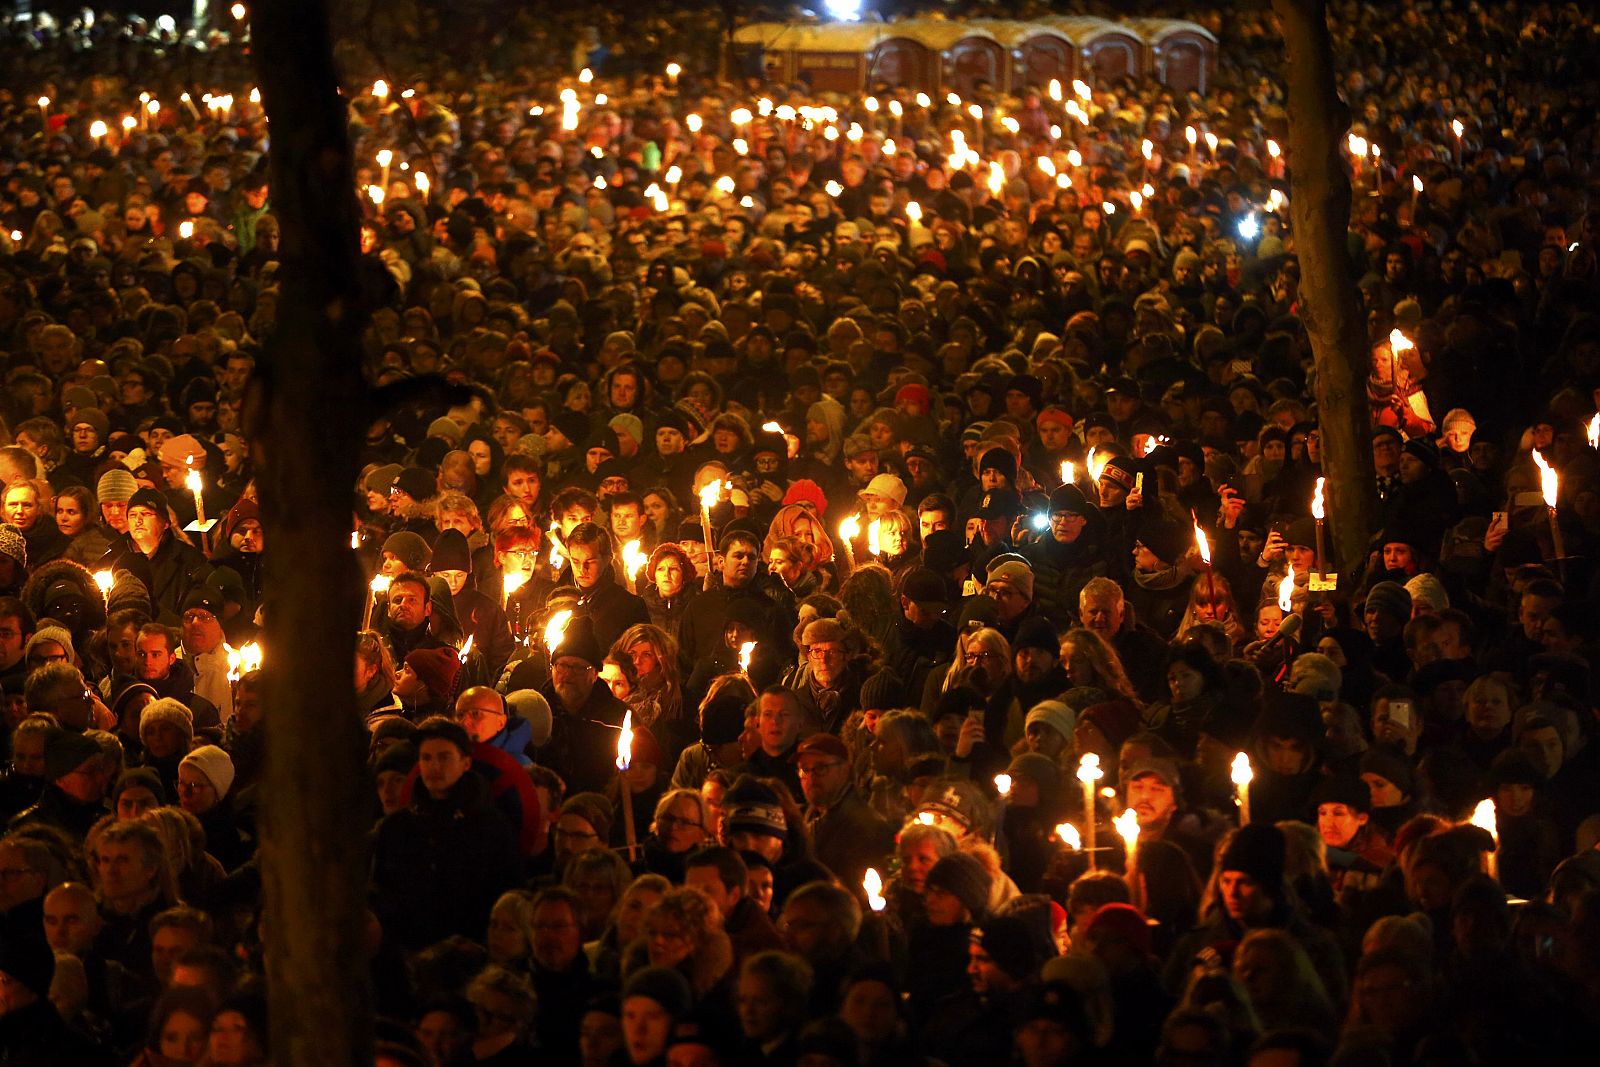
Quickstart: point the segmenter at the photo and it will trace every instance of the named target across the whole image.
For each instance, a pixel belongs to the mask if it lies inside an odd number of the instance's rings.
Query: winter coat
[[[487,785],[475,772],[468,772],[441,798],[434,798],[426,789],[416,790],[409,806],[382,819],[375,832],[372,875],[374,908],[387,935],[409,950],[419,950],[453,934],[479,940],[496,898],[519,882],[521,867],[514,830],[504,816],[491,805]]]

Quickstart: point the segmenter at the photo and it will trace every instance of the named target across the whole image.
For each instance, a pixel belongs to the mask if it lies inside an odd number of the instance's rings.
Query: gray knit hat
[[[431,557],[431,551],[426,541],[419,534],[406,530],[402,530],[391,535],[383,542],[382,551],[393,554],[408,570],[421,571],[426,568]]]
[[[1047,700],[1037,704],[1027,712],[1025,723],[1025,729],[1037,722],[1041,722],[1057,731],[1064,739],[1070,740],[1073,736],[1076,715],[1072,707],[1058,700]]]
[[[127,503],[139,489],[138,483],[129,471],[119,466],[111,469],[101,476],[97,483],[96,496],[100,502],[116,502]]]
[[[953,895],[962,903],[975,921],[987,914],[992,879],[981,861],[968,853],[958,852],[940,859],[929,872],[925,881],[925,887],[940,889]]]

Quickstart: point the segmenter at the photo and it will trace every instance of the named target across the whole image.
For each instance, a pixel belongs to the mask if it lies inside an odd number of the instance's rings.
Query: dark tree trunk
[[[352,668],[362,580],[350,546],[351,488],[355,482],[366,390],[361,372],[360,339],[365,316],[358,280],[358,215],[344,99],[339,95],[326,0],[269,0],[251,6],[253,45],[271,136],[271,201],[282,232],[278,317],[252,403],[253,438],[259,442],[261,499],[269,549],[266,617],[268,746],[261,855],[266,904],[265,931],[273,1061],[296,1067],[372,1063],[372,1023],[365,934],[367,877],[363,735],[356,712]]]
[[[1377,524],[1376,477],[1371,448],[1371,415],[1365,391],[1370,362],[1363,311],[1346,239],[1351,211],[1351,188],[1343,151],[1350,113],[1339,96],[1324,0],[1271,0],[1281,25],[1287,52],[1284,77],[1287,88],[1288,152],[1292,166],[1290,203],[1294,230],[1294,249],[1301,265],[1300,314],[1307,330],[1315,362],[1315,386],[1327,486],[1327,520],[1333,536],[1333,560],[1347,579],[1364,560],[1368,542]]]

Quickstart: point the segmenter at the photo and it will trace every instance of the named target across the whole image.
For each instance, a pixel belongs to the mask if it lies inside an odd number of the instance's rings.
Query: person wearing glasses
[[[859,885],[868,867],[877,865],[893,850],[894,830],[854,789],[850,751],[838,736],[818,732],[802,741],[797,752],[800,783],[807,805],[805,819],[810,829],[815,857],[846,885]]]

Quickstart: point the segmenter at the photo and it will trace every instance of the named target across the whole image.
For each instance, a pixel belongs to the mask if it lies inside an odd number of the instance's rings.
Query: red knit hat
[[[417,649],[407,655],[403,661],[436,698],[447,703],[453,700],[456,680],[462,665],[455,650],[447,648]]]
[[[1149,925],[1143,913],[1131,904],[1123,903],[1110,903],[1100,907],[1090,919],[1085,928],[1086,935],[1098,929],[1125,941],[1143,955],[1148,956],[1152,953],[1152,939]]]
[[[816,482],[809,479],[798,479],[790,485],[782,501],[783,506],[795,504],[811,504],[819,516],[827,512],[827,499],[822,489]]]

